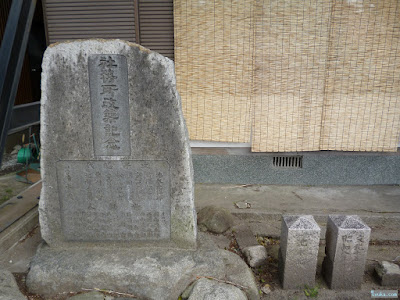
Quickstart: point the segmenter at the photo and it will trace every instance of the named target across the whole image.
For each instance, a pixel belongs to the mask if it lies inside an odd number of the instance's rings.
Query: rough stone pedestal
[[[283,216],[282,223],[281,242],[279,252],[279,267],[281,282],[284,289],[295,289],[302,288],[306,285],[314,286],[315,281],[320,235],[320,228],[311,215],[302,215],[300,216]]]
[[[109,250],[92,248],[88,249],[62,250],[53,249],[45,244],[40,249],[32,262],[30,271],[27,278],[27,285],[31,293],[37,293],[51,298],[62,292],[77,292],[86,289],[98,288],[133,294],[140,298],[158,300],[176,300],[187,287],[191,283],[199,277],[204,276],[230,281],[247,288],[244,292],[249,300],[259,300],[258,290],[252,272],[239,256],[225,250],[215,249],[206,249],[194,251],[186,250],[134,249]]]
[[[326,235],[326,247],[325,251],[326,255],[323,262],[322,271],[326,281],[331,289],[360,289],[363,281],[367,253],[371,230],[358,216],[354,215],[344,216],[346,215],[330,215],[328,219]]]

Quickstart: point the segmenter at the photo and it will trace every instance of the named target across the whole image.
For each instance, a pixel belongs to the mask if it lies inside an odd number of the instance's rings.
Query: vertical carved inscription
[[[89,55],[89,70],[90,92],[92,110],[94,149],[95,156],[125,156],[130,155],[129,104],[127,65],[126,57],[122,55],[110,54],[100,54],[98,55]]]
[[[125,241],[166,240],[170,239],[170,188],[169,165],[164,161],[142,161],[121,160],[117,161],[58,161],[57,166],[57,174],[63,234],[65,239],[71,241]]]

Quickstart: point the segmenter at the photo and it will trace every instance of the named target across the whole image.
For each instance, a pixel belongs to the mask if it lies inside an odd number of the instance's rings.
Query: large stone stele
[[[52,45],[46,50],[43,60],[41,113],[42,167],[43,185],[39,207],[41,232],[46,244],[41,247],[32,262],[26,281],[29,291],[53,299],[55,294],[99,288],[134,294],[145,299],[176,299],[197,276],[209,276],[232,281],[247,287],[246,293],[249,299],[258,299],[258,293],[251,272],[237,255],[235,259],[218,249],[205,249],[198,245],[193,193],[193,171],[187,131],[176,86],[173,61],[135,44],[119,40],[87,40]]]
[[[196,243],[196,219],[193,196],[193,171],[187,131],[183,117],[179,94],[177,93],[173,62],[159,54],[137,45],[119,40],[89,40],[51,45],[45,52],[42,67],[41,132],[41,161],[43,184],[40,201],[40,222],[43,239],[53,248],[89,245],[122,247],[120,245],[186,248],[194,248]]]

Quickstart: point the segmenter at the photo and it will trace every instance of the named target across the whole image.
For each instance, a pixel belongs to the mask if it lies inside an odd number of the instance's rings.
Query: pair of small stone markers
[[[325,256],[322,267],[322,272],[328,285],[332,289],[357,289],[361,288],[364,272],[371,229],[357,216],[353,215],[348,216],[340,215],[329,215],[327,224]],[[300,216],[284,216],[282,221],[281,244],[279,252],[279,261],[281,281],[284,289],[294,289],[304,287],[303,285],[314,286],[317,264],[321,228],[317,224],[312,216],[308,215]]]

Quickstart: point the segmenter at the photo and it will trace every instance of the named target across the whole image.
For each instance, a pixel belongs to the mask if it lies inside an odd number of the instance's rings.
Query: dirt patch
[[[272,290],[280,288],[279,276],[278,261],[277,257],[275,255],[271,255],[277,247],[279,249],[280,240],[272,237],[266,237],[256,236],[257,240],[259,244],[264,246],[267,249],[268,257],[266,264],[263,265],[258,268],[252,268],[255,277],[260,289],[266,284],[269,284],[271,289]]]
[[[26,279],[27,273],[15,273],[13,274],[15,278],[17,283],[20,290],[24,295],[28,297],[29,300],[44,300],[46,299],[38,295],[30,294],[27,290],[26,283]]]
[[[33,235],[37,234],[40,229],[40,226],[38,225],[34,227],[24,238],[19,241],[19,243],[23,243],[24,242],[28,239],[32,237]]]
[[[10,173],[15,173],[21,171],[25,169],[25,165],[23,164],[18,163],[10,166],[6,166],[5,168],[0,170],[0,176],[6,175]]]
[[[238,255],[244,260],[245,260],[245,258],[241,251],[240,252],[239,246],[237,242],[235,237],[234,232],[224,232],[226,233],[222,234],[230,240],[229,247],[224,249],[227,250]]]
[[[269,284],[271,289],[272,290],[280,288],[278,262],[277,255],[271,255],[271,253],[275,253],[277,248],[279,248],[280,240],[272,237],[265,237],[257,236],[256,238],[259,244],[263,246],[267,249],[268,257],[267,262],[261,266],[256,268],[251,268],[255,277],[259,291],[265,284]],[[235,237],[235,232],[232,233],[225,233],[224,235],[230,239],[229,249],[224,249],[239,255],[245,262],[246,260],[242,252],[241,252]]]
[[[369,242],[370,245],[379,246],[400,246],[400,241],[381,240],[374,240]]]

